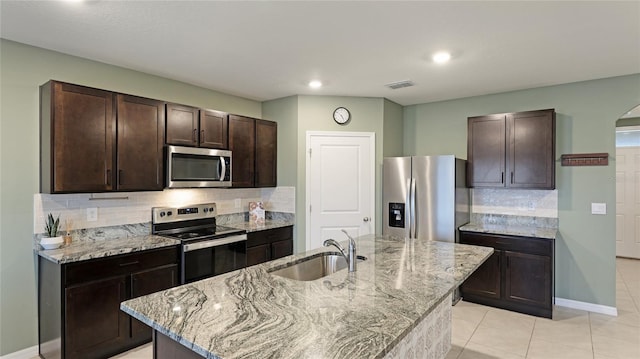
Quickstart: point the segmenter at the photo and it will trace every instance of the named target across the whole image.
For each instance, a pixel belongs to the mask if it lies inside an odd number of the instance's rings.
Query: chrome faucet
[[[354,238],[349,235],[345,229],[340,230],[347,236],[349,240],[348,253],[345,253],[344,249],[338,242],[333,239],[328,239],[324,241],[323,246],[327,247],[331,245],[335,246],[340,251],[342,256],[344,257],[347,262],[349,268],[349,272],[356,272],[356,264],[357,260],[356,251],[356,246]]]

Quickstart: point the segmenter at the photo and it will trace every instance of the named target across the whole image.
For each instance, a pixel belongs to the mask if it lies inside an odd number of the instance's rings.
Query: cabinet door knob
[[[365,222],[369,222],[370,218],[368,217],[364,217],[363,220]]]

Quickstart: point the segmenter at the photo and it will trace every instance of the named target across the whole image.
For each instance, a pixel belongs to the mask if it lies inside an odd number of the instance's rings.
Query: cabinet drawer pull
[[[514,175],[513,170],[510,174],[510,183],[513,184],[514,182]]]
[[[120,170],[118,172],[118,182],[117,180],[118,185],[122,185],[122,182],[123,172],[124,171]]]
[[[106,179],[106,184],[107,186],[111,186],[111,171],[112,170],[108,169],[106,171],[106,176],[105,181]]]
[[[196,142],[196,137],[197,129],[193,129],[192,134],[192,142]]]
[[[202,143],[205,142],[205,131],[203,130],[201,130],[200,142]]]
[[[504,172],[501,172],[501,183],[504,183]]]
[[[132,261],[134,262],[120,263],[119,266],[122,267],[138,264],[140,262],[138,261]]]

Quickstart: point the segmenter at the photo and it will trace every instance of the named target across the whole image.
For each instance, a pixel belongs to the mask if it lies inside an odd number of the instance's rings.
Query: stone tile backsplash
[[[551,228],[558,228],[558,218],[545,217],[525,216],[498,214],[471,213],[470,223],[473,223],[484,226],[495,226],[518,227],[528,227]]]
[[[530,217],[535,217],[558,218],[558,194],[557,190],[487,189],[480,189],[476,188],[471,190],[472,194],[472,205],[471,212],[475,214],[481,214],[504,215]]]
[[[295,213],[295,187],[278,187],[274,188],[222,189],[173,189],[155,192],[130,192],[86,194],[34,194],[34,233],[42,233],[47,214],[51,213],[55,216],[60,215],[62,230],[66,230],[67,221],[72,229],[105,227],[129,224],[146,223],[151,221],[151,207],[162,206],[179,206],[197,203],[216,202],[219,215],[224,215],[248,212],[248,202],[261,201],[265,203],[265,210],[274,212]],[[87,208],[97,208],[99,218],[95,221],[87,221]],[[100,198],[123,198],[127,199],[100,200]],[[236,200],[240,200],[240,206],[236,208]]]

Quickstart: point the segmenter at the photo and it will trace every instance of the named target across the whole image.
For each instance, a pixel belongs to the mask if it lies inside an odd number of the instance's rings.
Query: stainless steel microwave
[[[232,164],[231,160],[233,152],[226,150],[173,146],[167,146],[166,167],[166,182],[167,188],[194,188],[217,187],[230,187],[232,184]]]

